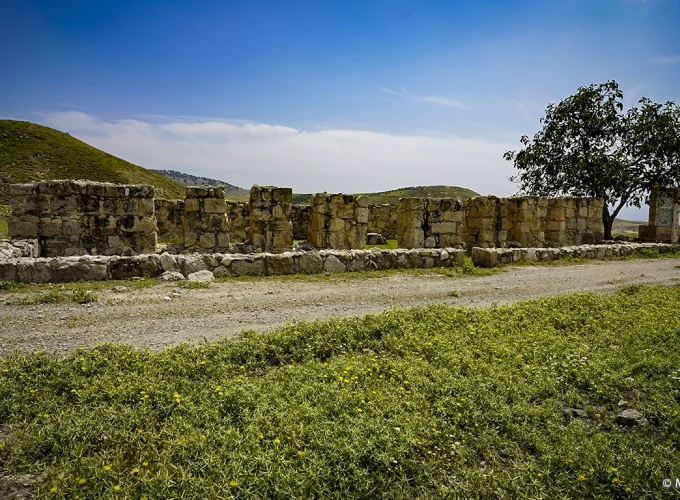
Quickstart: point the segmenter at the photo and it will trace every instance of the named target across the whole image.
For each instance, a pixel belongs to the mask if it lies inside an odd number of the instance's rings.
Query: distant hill
[[[388,191],[372,193],[359,193],[368,197],[369,203],[376,204],[396,204],[401,197],[420,197],[443,198],[459,198],[464,201],[479,194],[469,189],[455,186],[446,186],[438,185],[436,186],[429,186],[407,187]],[[293,194],[293,203],[298,204],[308,204],[312,194]]]
[[[155,172],[133,164],[104,152],[77,139],[66,133],[44,126],[24,121],[0,120],[0,204],[9,205],[9,185],[15,183],[31,182],[56,179],[75,179],[128,184],[147,184],[156,186],[156,198],[184,199],[184,187]]]
[[[645,225],[648,223],[645,221],[631,221],[617,218],[614,221],[612,228],[612,233],[633,233],[638,234],[638,225]]]
[[[209,178],[172,170],[152,170],[167,178],[184,186],[197,186],[206,185],[210,186],[219,185],[224,185],[226,189],[226,197],[236,201],[248,201],[250,191],[230,184],[220,180]]]

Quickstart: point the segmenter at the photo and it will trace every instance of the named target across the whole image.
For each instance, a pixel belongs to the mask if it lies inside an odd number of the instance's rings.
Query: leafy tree
[[[647,98],[640,99],[637,106],[624,112],[623,94],[615,80],[579,88],[576,93],[556,104],[549,104],[541,121],[543,128],[530,140],[526,135],[521,138],[524,149],[506,152],[503,158],[513,162],[518,173],[509,179],[520,184],[520,193],[547,196],[561,195],[603,198],[605,203],[603,218],[605,239],[611,239],[612,223],[623,207],[629,205],[639,207],[655,184],[671,188],[680,187],[680,109],[674,102],[656,103]]]

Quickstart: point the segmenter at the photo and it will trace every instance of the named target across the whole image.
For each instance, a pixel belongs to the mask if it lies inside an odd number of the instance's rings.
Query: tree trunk
[[[612,240],[612,229],[613,223],[615,216],[610,215],[609,211],[606,205],[603,210],[602,220],[604,227],[604,240]]]

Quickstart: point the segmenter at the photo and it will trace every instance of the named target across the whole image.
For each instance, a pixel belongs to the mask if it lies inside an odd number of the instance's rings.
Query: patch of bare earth
[[[296,320],[311,320],[335,317],[360,316],[393,308],[440,303],[473,307],[509,303],[530,298],[581,291],[610,292],[623,285],[632,283],[674,285],[680,283],[680,270],[672,258],[606,262],[567,266],[508,267],[506,272],[484,277],[448,277],[434,274],[421,276],[405,274],[381,278],[310,280],[292,280],[268,279],[250,282],[238,281],[212,284],[209,289],[181,289],[172,284],[161,284],[145,289],[122,291],[101,291],[99,302],[85,305],[59,304],[29,306],[12,304],[12,295],[0,296],[0,355],[15,351],[54,350],[63,351],[79,347],[90,347],[107,341],[157,349],[183,342],[198,342],[232,337],[244,330],[266,331]],[[452,290],[458,290],[458,297],[447,295]]]

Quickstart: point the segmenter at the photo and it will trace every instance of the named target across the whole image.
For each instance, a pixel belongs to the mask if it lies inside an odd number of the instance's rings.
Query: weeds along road
[[[63,351],[79,347],[90,347],[107,341],[124,343],[143,348],[159,349],[183,342],[195,343],[233,337],[243,330],[267,331],[293,321],[366,315],[393,308],[440,303],[475,307],[510,303],[535,297],[582,291],[609,292],[631,283],[673,285],[680,284],[680,259],[652,259],[648,260],[613,261],[564,266],[507,267],[504,271],[494,275],[450,277],[435,274],[422,276],[400,274],[379,278],[357,278],[350,274],[334,275],[325,279],[267,279],[213,283],[209,289],[181,289],[171,282],[140,289],[99,290],[99,302],[85,305],[72,304],[25,305],[19,304],[24,293],[6,293],[0,295],[0,357],[14,351],[56,350]]]

